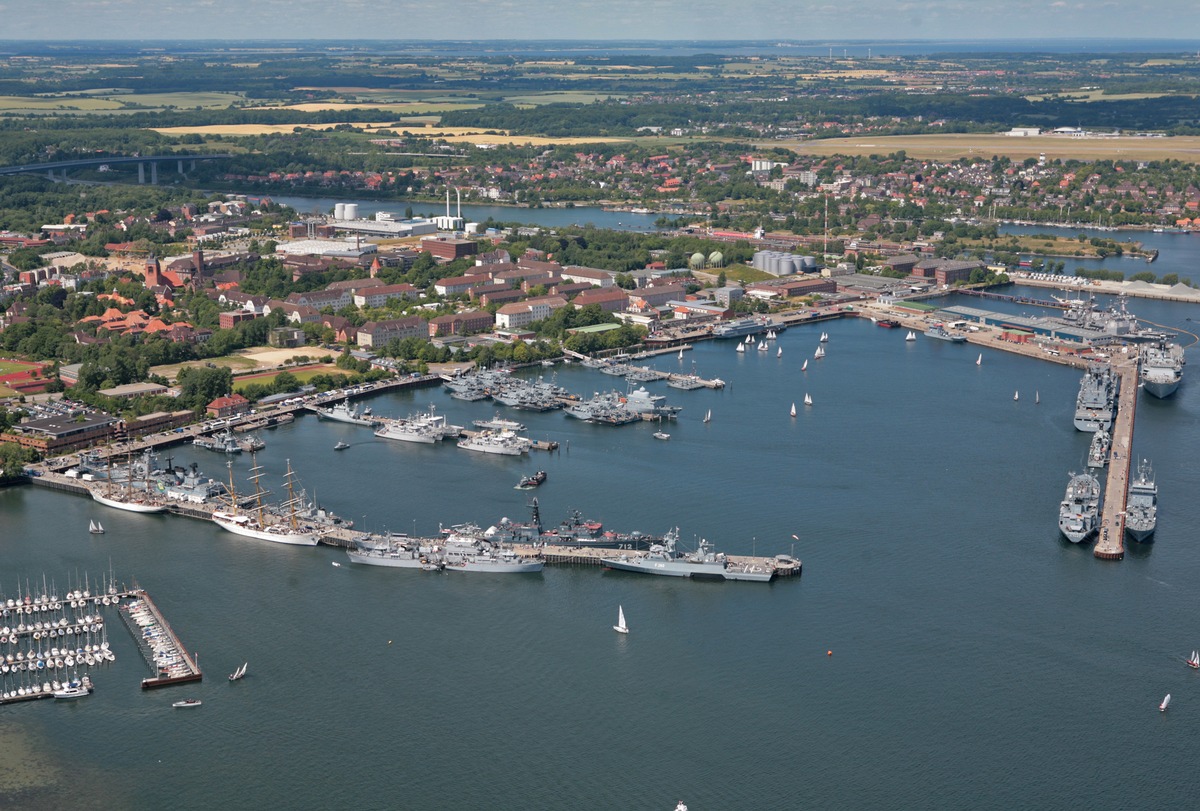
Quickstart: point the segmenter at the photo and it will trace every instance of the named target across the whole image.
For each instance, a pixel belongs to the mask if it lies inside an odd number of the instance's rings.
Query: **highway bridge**
[[[176,162],[178,174],[185,174],[185,162],[189,164],[189,171],[194,170],[196,162],[232,158],[231,154],[185,154],[173,154],[138,156],[113,156],[89,158],[34,164],[0,167],[0,175],[12,175],[30,173],[40,174],[44,173],[49,177],[54,178],[56,169],[64,178],[68,169],[106,165],[131,164],[138,164],[139,183],[146,183],[146,164],[150,165],[150,182],[155,185],[158,181],[158,164]]]

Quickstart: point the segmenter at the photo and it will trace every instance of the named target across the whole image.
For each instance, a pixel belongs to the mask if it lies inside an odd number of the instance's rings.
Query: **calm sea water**
[[[1078,373],[1046,363],[975,350],[847,321],[829,324],[828,356],[798,371],[818,345],[815,327],[782,333],[783,357],[713,341],[654,363],[729,380],[726,391],[681,392],[649,384],[685,408],[666,443],[652,439],[653,424],[598,428],[555,414],[523,415],[533,437],[559,439],[563,451],[519,460],[375,440],[367,430],[304,418],[270,433],[260,460],[277,483],[288,460],[321,502],[366,527],[432,533],[442,523],[524,517],[526,494],[512,488],[521,475],[543,467],[549,479],[536,493],[549,523],[574,507],[614,528],[662,531],[675,524],[689,543],[701,535],[729,553],[792,552],[804,559],[803,578],[771,584],[710,584],[559,567],[531,576],[432,574],[350,566],[336,550],[288,548],[239,538],[196,520],[117,513],[77,497],[24,486],[0,491],[0,590],[12,592],[20,578],[96,576],[109,570],[148,589],[208,674],[202,685],[142,693],[143,664],[115,615],[109,622],[119,661],[96,675],[97,693],[71,705],[46,701],[0,709],[6,733],[4,804],[31,807],[98,807],[477,808],[671,808],[681,797],[694,809],[841,807],[1127,808],[1185,804],[1198,788],[1190,746],[1200,714],[1200,677],[1183,663],[1200,641],[1194,622],[1200,579],[1196,466],[1200,385],[1189,380],[1173,401],[1141,401],[1135,448],[1156,463],[1162,506],[1156,544],[1132,547],[1122,563],[1104,563],[1058,537],[1055,515],[1070,471],[1081,467],[1088,440],[1070,425]],[[489,417],[495,408],[428,390],[375,397],[376,413],[399,416],[434,403],[458,422]],[[558,381],[585,395],[618,381],[582,367],[565,367]],[[223,457],[184,447],[173,458],[223,476]],[[197,711],[172,711],[169,703],[189,695],[205,701]],[[610,630],[620,603],[633,631],[621,637]],[[231,686],[223,676],[246,660],[250,676]],[[87,535],[88,518],[103,518],[108,534]],[[787,416],[808,391],[815,406]],[[1166,692],[1175,695],[1169,714],[1156,711]],[[1181,320],[1190,309],[1157,304]]]

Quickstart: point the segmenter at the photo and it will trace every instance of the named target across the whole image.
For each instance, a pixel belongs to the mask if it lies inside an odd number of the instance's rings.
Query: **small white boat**
[[[1165,697],[1161,703],[1159,708],[1161,712],[1165,712],[1169,705],[1172,696],[1168,693]]]
[[[336,561],[331,561],[332,566],[340,568],[342,564]]]
[[[334,447],[334,451],[338,451],[346,449],[351,446],[349,444],[343,441],[339,441]]]
[[[105,530],[100,522],[93,521],[89,520],[89,533],[94,534],[104,534]]]
[[[703,422],[706,423],[710,422],[712,414],[711,413],[711,409],[709,409],[706,413],[705,417],[703,418]]]
[[[736,347],[736,351],[739,353],[744,353],[745,351],[745,346],[743,343],[739,343]]]
[[[822,358],[825,356],[825,352],[822,346],[819,345],[814,355],[815,358]]]
[[[776,356],[777,358],[782,356],[782,347],[778,347],[777,350]]]
[[[228,677],[230,682],[242,679],[246,674],[248,663],[245,663],[232,673]]]
[[[819,341],[823,343],[829,341],[829,337],[827,333],[823,332],[822,331]]]
[[[623,611],[623,607],[619,605],[618,612],[618,624],[612,627],[614,630],[623,634],[628,634],[629,630],[628,629]]]
[[[198,699],[185,699],[183,700],[172,703],[172,708],[187,708],[200,706],[203,703]]]
[[[914,332],[910,330],[907,334],[905,338],[906,342],[916,342],[916,336]]]
[[[807,363],[808,363],[807,359],[805,359],[802,365],[801,370],[803,372],[807,370]]]
[[[1194,669],[1200,669],[1200,653],[1194,650],[1191,657],[1188,661],[1188,666]]]
[[[1013,400],[1015,401],[1019,401],[1019,391],[1014,391],[1014,395]]]
[[[52,692],[55,699],[75,699],[88,696],[90,691],[85,686],[76,684],[63,687]]]
[[[745,339],[744,343],[749,344],[753,342],[752,337],[753,336],[747,335]]]
[[[806,393],[804,397],[804,404],[807,406],[813,406],[813,401],[810,394]]]
[[[678,359],[683,361],[684,357],[684,351],[681,347],[678,354]]]
[[[656,431],[653,435],[654,438],[660,440],[669,440],[671,434],[660,431]]]
[[[795,417],[797,416],[797,411],[795,403],[792,403],[790,411],[790,416],[794,418]]]
[[[981,352],[977,358],[976,363],[977,366],[981,366],[982,360],[982,355]]]
[[[768,351],[769,347],[765,341],[759,343],[757,349],[760,351]]]
[[[1039,404],[1040,402],[1040,394],[1036,389],[1035,391],[1035,404]]]

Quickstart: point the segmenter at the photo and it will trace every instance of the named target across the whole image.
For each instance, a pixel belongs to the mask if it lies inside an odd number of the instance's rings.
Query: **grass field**
[[[41,364],[26,362],[0,359],[0,376],[10,374],[16,372],[20,372],[39,367]]]
[[[394,112],[401,115],[418,115],[477,108],[483,105],[477,101],[473,103],[406,101],[399,102],[389,101],[374,102],[369,100],[352,102],[339,101],[317,102],[310,102],[281,106],[258,107],[249,109],[281,109],[308,112],[335,110],[379,109]]]
[[[1200,162],[1200,136],[1186,136],[1155,138],[1124,137],[1106,138],[1078,138],[1054,136],[1012,137],[995,134],[963,134],[941,135],[924,135],[839,138],[797,142],[777,141],[759,143],[758,147],[782,146],[804,154],[823,155],[884,155],[903,150],[911,158],[944,160],[1001,155],[1018,160],[1045,154],[1048,159],[1112,160],[1156,160],[1175,159],[1187,162]]]
[[[171,106],[184,109],[198,107],[209,109],[224,109],[243,100],[239,94],[222,92],[178,92],[174,93],[118,94],[107,97],[113,101],[149,107],[164,107]]]
[[[215,92],[190,92],[135,94],[125,91],[97,90],[74,95],[0,96],[0,113],[71,111],[104,113],[126,109],[129,103],[149,108],[160,109],[170,106],[184,109],[198,107],[210,109],[217,108],[226,108],[241,100],[241,96],[235,93]]]
[[[300,367],[293,369],[279,370],[258,374],[238,376],[234,382],[234,390],[239,391],[251,384],[271,384],[284,370],[294,375],[301,383],[306,383],[316,376],[323,374],[340,374],[348,377],[349,373],[331,364],[320,364],[322,365]]]
[[[259,367],[255,361],[238,355],[231,355],[222,357],[151,367],[150,373],[160,375],[173,382],[181,369],[188,367],[204,367],[209,363],[219,366],[224,366],[232,369],[235,373],[241,370],[253,369]]]
[[[68,97],[56,96],[52,97],[30,96],[0,96],[0,112],[43,112],[65,110],[73,110],[93,112],[105,112],[119,109],[123,106],[120,103],[103,98],[74,96]]]

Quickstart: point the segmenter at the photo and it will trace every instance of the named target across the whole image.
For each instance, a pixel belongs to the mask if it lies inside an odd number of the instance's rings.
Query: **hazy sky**
[[[848,2],[812,2],[808,0],[456,0],[417,3],[410,0],[44,0],[0,0],[4,39],[269,39],[292,38],[436,39],[793,39],[1000,38],[1149,37],[1200,37],[1200,2],[1196,0],[1155,0],[1151,2],[1104,0],[855,0]]]

